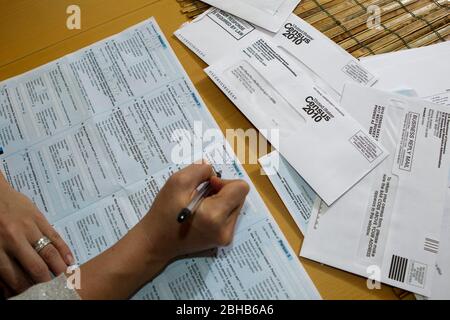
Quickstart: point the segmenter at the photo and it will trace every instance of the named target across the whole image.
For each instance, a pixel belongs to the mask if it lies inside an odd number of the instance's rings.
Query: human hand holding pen
[[[211,165],[202,163],[191,165],[171,176],[156,197],[151,208],[148,213],[125,237],[112,247],[100,255],[80,267],[82,272],[80,296],[84,299],[116,299],[127,298],[141,286],[150,281],[175,258],[189,254],[199,252],[219,246],[226,246],[232,241],[237,220],[249,189],[248,183],[241,180],[223,180],[216,176]],[[198,204],[193,209],[196,215],[189,215],[182,224],[177,221],[180,211],[194,202]],[[211,189],[204,192],[199,192],[198,187],[204,182],[206,187]],[[201,194],[200,201],[191,201]]]
[[[213,191],[213,187],[210,181],[206,181],[198,188],[190,202],[186,207],[182,209],[178,215],[177,220],[180,224],[184,222],[192,215],[193,215],[200,205],[203,200]],[[221,178],[221,172],[216,172],[213,167],[215,177]]]
[[[190,253],[197,252],[219,246],[228,245],[232,239],[235,225],[249,189],[248,184],[241,180],[224,180],[218,177],[212,166],[205,163],[191,165],[176,173],[169,179],[156,198],[149,214],[145,217],[143,222],[150,228],[155,224],[160,225],[164,223],[166,230],[159,228],[148,234],[150,243],[155,243],[154,239],[170,244],[170,248],[163,249],[171,258]],[[178,220],[180,212],[191,204],[194,215],[188,215],[185,219],[181,225]],[[204,182],[203,188],[197,189]],[[167,232],[170,228],[171,232]]]

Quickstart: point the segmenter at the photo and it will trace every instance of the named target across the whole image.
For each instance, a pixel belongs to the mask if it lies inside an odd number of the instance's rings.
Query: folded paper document
[[[207,63],[211,65],[240,48],[247,46],[256,39],[265,35],[270,38],[280,49],[292,57],[302,70],[312,78],[318,87],[327,92],[338,100],[346,82],[354,82],[370,87],[377,79],[374,75],[361,65],[360,62],[308,23],[295,15],[291,14],[278,33],[270,33],[230,14],[215,8],[211,8],[192,22],[185,25],[175,32],[176,36],[187,46]]]
[[[206,69],[207,74],[222,90],[241,111],[276,148],[329,206],[375,167],[388,155],[382,144],[378,143],[343,109],[338,106],[328,94],[317,87],[311,79],[298,68],[298,64],[266,37],[260,37],[241,50],[236,51],[224,59]]]
[[[277,32],[288,17],[293,11],[300,1],[301,0],[225,0],[227,1],[219,0],[202,0],[202,1],[253,23],[263,28],[273,32]]]
[[[349,84],[345,88],[341,104],[349,112],[379,141],[388,149],[391,155],[338,201],[329,207],[320,202],[316,204],[317,209],[312,214],[301,252],[302,256],[395,286],[420,294],[429,295],[431,290],[435,264],[439,248],[441,229],[448,183],[448,175],[450,166],[448,132],[450,117],[447,107],[434,104],[428,101],[409,98],[369,88]]]

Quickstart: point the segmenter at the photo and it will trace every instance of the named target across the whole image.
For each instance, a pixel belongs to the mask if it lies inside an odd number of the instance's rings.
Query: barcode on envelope
[[[395,255],[393,255],[391,261],[388,277],[393,280],[404,283],[403,282],[405,281],[406,271],[407,271],[408,259],[406,258]]]
[[[424,250],[429,252],[437,254],[438,253],[439,245],[439,241],[434,239],[429,238],[425,238],[424,246]]]

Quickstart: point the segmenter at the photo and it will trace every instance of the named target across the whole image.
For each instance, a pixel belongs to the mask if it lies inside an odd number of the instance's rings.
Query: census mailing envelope
[[[341,104],[349,112],[379,141],[390,151],[390,156],[346,194],[330,207],[318,203],[319,210],[312,214],[300,255],[365,277],[380,275],[382,282],[420,294],[429,296],[438,250],[445,202],[447,191],[450,160],[449,155],[448,129],[450,116],[447,107],[434,104],[428,101],[410,98],[356,85],[346,85]]]
[[[448,187],[443,220],[441,228],[441,235],[439,251],[434,268],[434,273],[433,282],[431,290],[431,295],[426,299],[439,300],[450,300],[450,189]],[[422,299],[425,297],[416,295],[417,298]]]
[[[346,82],[352,82],[371,87],[378,79],[356,59],[308,23],[295,15],[291,14],[278,33],[270,33],[230,14],[215,8],[211,8],[192,22],[187,24],[175,32],[176,37],[207,63],[211,65],[238,48],[244,47],[259,37],[266,35],[279,47],[294,58],[303,72],[308,73],[319,87],[338,99]]]
[[[312,210],[317,198],[317,196],[311,188],[303,179],[277,151],[273,151],[259,159],[259,163],[267,175],[272,184],[297,225],[302,234],[306,234],[307,227]]]
[[[296,68],[296,64],[267,38],[261,37],[242,50],[211,66],[205,70],[210,77],[256,127],[280,152],[327,204],[331,204],[369,172],[387,156],[387,152],[382,145],[378,143],[343,109],[338,106],[327,94],[316,87],[309,77]],[[278,135],[266,134],[275,131]]]
[[[272,32],[277,32],[281,27],[284,22],[293,11],[300,1],[301,0],[219,0],[202,0],[202,1],[235,15],[243,19],[251,22],[259,26]]]

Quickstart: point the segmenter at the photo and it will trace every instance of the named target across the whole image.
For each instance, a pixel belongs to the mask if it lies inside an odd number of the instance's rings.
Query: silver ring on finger
[[[48,238],[44,236],[43,236],[34,244],[34,248],[37,253],[38,253],[44,249],[44,248],[52,243],[52,241]]]

